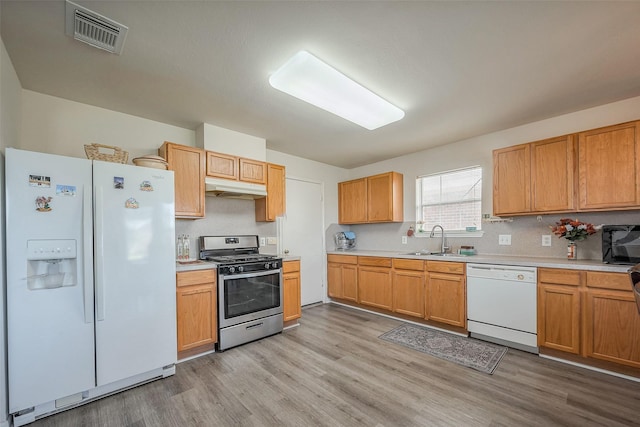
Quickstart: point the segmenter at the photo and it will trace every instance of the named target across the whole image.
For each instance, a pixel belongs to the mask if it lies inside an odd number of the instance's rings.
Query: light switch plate
[[[499,245],[511,245],[511,235],[509,234],[505,235],[499,235]]]
[[[266,239],[265,237],[261,237],[260,240],[260,246],[265,246],[266,244]]]
[[[408,241],[407,236],[402,236],[402,244],[407,244]]]
[[[541,240],[541,245],[544,247],[549,247],[552,245],[551,238],[553,236],[549,235],[542,235]]]

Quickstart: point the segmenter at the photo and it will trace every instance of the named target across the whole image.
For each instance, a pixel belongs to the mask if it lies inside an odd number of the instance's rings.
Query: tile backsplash
[[[447,244],[454,253],[463,245],[473,245],[479,254],[507,255],[562,258],[566,256],[568,240],[553,235],[550,228],[561,218],[574,218],[597,225],[604,224],[640,224],[640,213],[636,211],[619,211],[621,212],[562,214],[542,215],[540,221],[534,216],[514,217],[512,222],[482,223],[483,237],[447,237]],[[431,238],[425,237],[408,237],[407,244],[402,244],[402,236],[406,236],[410,226],[415,226],[413,222],[372,224],[353,225],[349,227],[333,224],[327,228],[326,241],[328,250],[334,250],[333,233],[347,229],[356,232],[358,249],[369,250],[383,250],[405,252],[422,250],[439,251],[440,237]],[[601,260],[602,254],[601,231],[577,243],[579,259]],[[498,235],[511,234],[511,246],[498,245]],[[542,235],[552,235],[550,248],[541,245]]]
[[[276,236],[276,222],[255,222],[255,202],[251,200],[224,198],[205,197],[205,218],[193,220],[183,219],[176,219],[176,236],[185,234],[189,235],[192,251],[191,258],[197,258],[199,249],[198,242],[198,236],[215,235],[258,235],[262,237]],[[275,253],[276,245],[268,245],[260,250],[266,253]]]

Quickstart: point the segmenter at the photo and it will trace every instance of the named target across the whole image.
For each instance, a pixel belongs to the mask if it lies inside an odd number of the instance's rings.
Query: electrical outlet
[[[402,236],[402,244],[407,244],[408,241],[407,236]]]
[[[549,235],[542,235],[541,241],[541,245],[546,247],[550,247],[552,245],[551,238],[553,236]]]
[[[277,238],[275,237],[267,237],[267,244],[270,245],[276,245],[277,243]]]
[[[260,240],[260,246],[265,246],[266,244],[266,239],[265,237],[261,237]]]
[[[507,234],[508,235],[499,235],[499,245],[511,245],[511,235]]]

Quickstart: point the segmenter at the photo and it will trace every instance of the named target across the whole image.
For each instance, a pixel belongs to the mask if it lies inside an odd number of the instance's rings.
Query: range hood
[[[211,178],[207,177],[205,180],[205,190],[207,196],[243,199],[256,199],[264,197],[267,195],[266,186],[264,185],[223,179]]]

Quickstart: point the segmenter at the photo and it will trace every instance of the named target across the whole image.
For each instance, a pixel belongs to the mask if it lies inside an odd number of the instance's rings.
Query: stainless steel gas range
[[[218,343],[216,348],[220,351],[281,332],[283,328],[282,285],[282,259],[276,256],[259,254],[259,240],[257,235],[241,235],[237,236],[201,236],[199,240],[200,246],[200,259],[216,263],[218,274]]]

